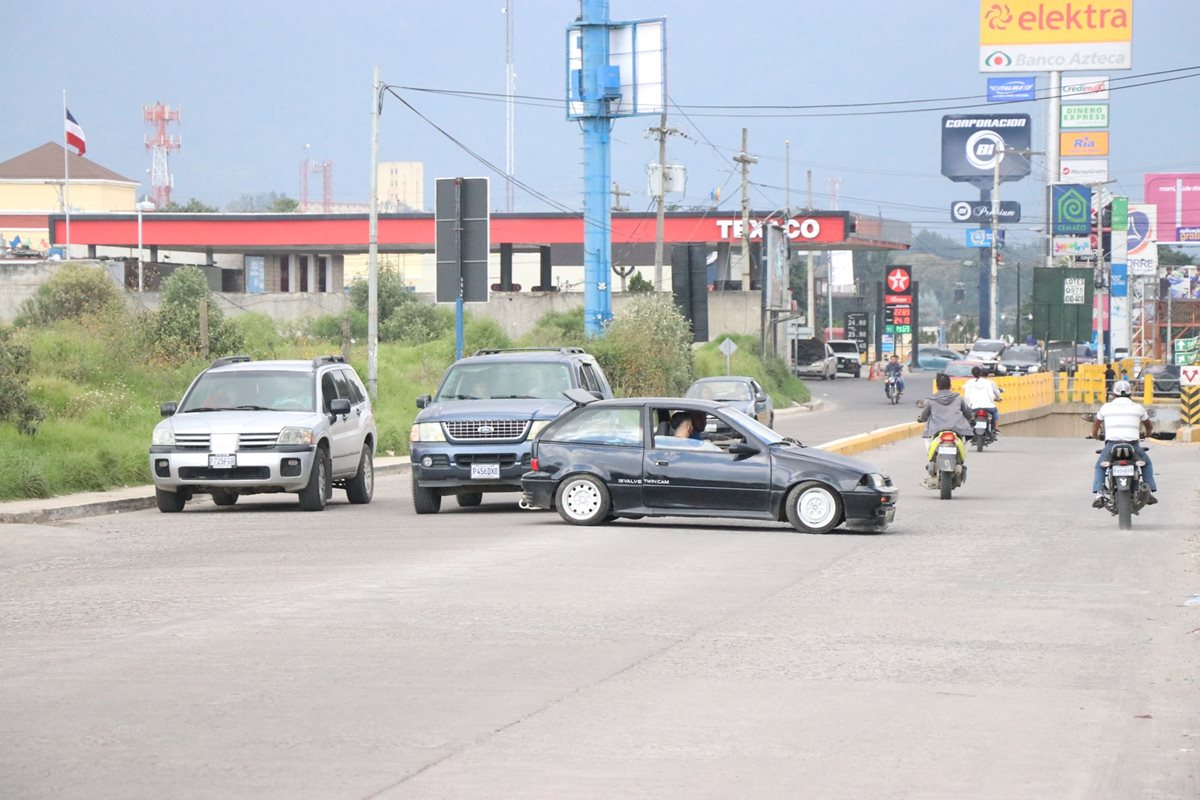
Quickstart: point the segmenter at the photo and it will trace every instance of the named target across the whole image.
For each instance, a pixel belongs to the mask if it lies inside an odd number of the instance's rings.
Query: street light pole
[[[144,292],[143,267],[143,225],[142,215],[143,211],[152,211],[156,209],[156,205],[152,202],[145,200],[134,203],[137,213],[138,260],[138,293]]]

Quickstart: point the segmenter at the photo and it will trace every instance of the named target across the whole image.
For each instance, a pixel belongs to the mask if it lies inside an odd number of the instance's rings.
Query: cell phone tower
[[[152,151],[151,188],[151,200],[158,209],[165,209],[170,203],[174,177],[170,174],[168,157],[170,151],[181,149],[182,143],[181,137],[169,135],[166,126],[172,122],[178,123],[181,118],[181,111],[178,107],[174,109],[160,102],[142,107],[144,122],[154,127],[154,133],[145,135],[145,149]]]

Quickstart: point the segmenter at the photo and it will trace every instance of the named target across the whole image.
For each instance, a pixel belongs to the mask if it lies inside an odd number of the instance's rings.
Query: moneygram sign
[[[1133,0],[980,0],[980,72],[1010,72],[1069,71],[1099,68],[1120,70],[1132,68],[1131,55]]]

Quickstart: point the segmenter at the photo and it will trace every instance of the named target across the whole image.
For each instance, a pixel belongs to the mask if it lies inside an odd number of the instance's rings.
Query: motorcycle
[[[1132,530],[1132,517],[1140,512],[1148,503],[1150,489],[1143,479],[1142,472],[1147,462],[1139,459],[1131,442],[1114,442],[1110,448],[1108,460],[1102,461],[1101,466],[1104,470],[1103,494],[1104,502],[1101,508],[1118,517],[1119,530]],[[1093,422],[1094,414],[1084,414],[1083,419]],[[1102,448],[1096,450],[1097,456],[1105,452]],[[1143,451],[1150,449],[1143,446]]]
[[[925,487],[938,489],[942,500],[952,500],[952,491],[965,483],[966,476],[965,453],[965,443],[954,431],[941,431],[932,438],[928,451],[929,464],[927,466],[928,477]]]
[[[973,438],[977,452],[982,452],[985,446],[996,442],[996,434],[993,419],[986,409],[981,408],[972,410],[972,421],[975,434]]]
[[[884,380],[884,385],[885,393],[892,404],[898,404],[901,393],[899,388],[898,379],[895,375],[887,375]]]

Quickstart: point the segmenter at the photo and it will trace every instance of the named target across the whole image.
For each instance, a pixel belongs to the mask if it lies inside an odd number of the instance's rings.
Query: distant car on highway
[[[973,368],[978,367],[983,368],[984,363],[976,360],[960,359],[948,363],[942,371],[947,375],[951,377],[972,377],[972,372]]]
[[[724,404],[734,408],[768,426],[773,427],[774,418],[773,403],[770,397],[756,380],[748,376],[717,376],[697,379],[687,390],[684,396],[688,398],[710,400]]]
[[[865,462],[805,446],[718,402],[677,398],[634,398],[600,400],[574,389],[565,394],[580,405],[550,423],[534,441],[531,468],[522,478],[523,507],[557,510],[564,521],[576,525],[598,525],[620,518],[674,516],[706,519],[743,518],[789,523],[801,532],[824,533],[843,524],[879,531],[894,519],[897,490],[890,477],[880,469]],[[705,428],[722,432],[699,440],[672,435],[670,418],[678,412],[707,415]]]
[[[862,363],[862,354],[859,344],[856,340],[841,340],[831,339],[826,342],[833,351],[837,359],[837,371],[842,373],[849,374],[856,378],[861,377]]]
[[[950,362],[963,359],[962,354],[947,348],[932,346],[920,346],[917,355],[920,370],[943,371]]]
[[[835,380],[838,369],[838,363],[837,356],[828,344],[818,339],[801,339],[793,342],[793,370],[795,375],[819,377],[823,380]]]
[[[999,371],[1000,357],[1009,344],[1002,339],[977,339],[965,357],[970,360],[978,361],[985,374],[993,374]]]
[[[1153,393],[1158,396],[1178,396],[1181,392],[1181,384],[1180,380],[1181,372],[1180,366],[1169,364],[1154,364],[1145,368],[1142,374],[1133,384],[1135,394],[1143,393],[1145,377],[1149,377],[1152,381]]]
[[[1025,345],[1010,346],[1001,354],[1000,363],[1005,369],[1005,375],[1023,375],[1032,374],[1040,371],[1044,368],[1042,351],[1036,347]]]

